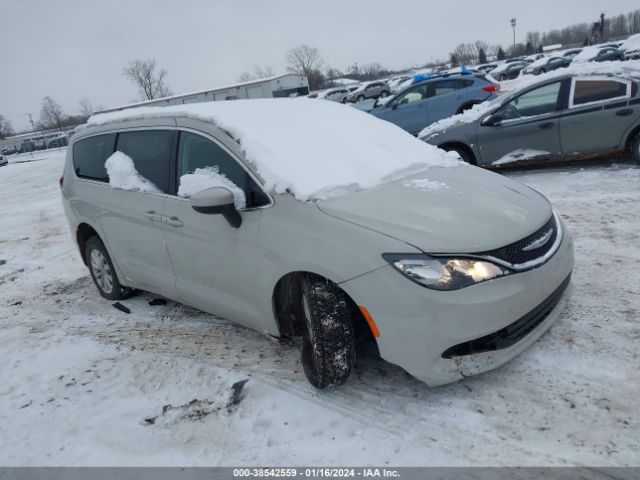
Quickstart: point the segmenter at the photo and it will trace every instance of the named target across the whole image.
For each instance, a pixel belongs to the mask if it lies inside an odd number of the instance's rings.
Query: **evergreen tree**
[[[479,62],[480,64],[484,64],[487,63],[487,58],[485,50],[482,47],[479,51]]]
[[[504,51],[501,46],[500,48],[499,46],[497,53],[497,60],[504,60],[506,56]]]

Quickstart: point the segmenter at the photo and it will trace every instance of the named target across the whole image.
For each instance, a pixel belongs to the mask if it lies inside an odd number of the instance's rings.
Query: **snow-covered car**
[[[630,152],[640,162],[640,95],[638,91],[640,75],[640,65],[615,75],[612,69],[616,64],[601,64],[601,73],[583,74],[552,72],[538,82],[534,82],[458,116],[448,118],[425,129],[418,136],[424,140],[443,149],[456,151],[463,159],[475,165],[494,166],[526,161],[591,158],[614,153]],[[629,61],[617,64],[627,66]]]
[[[544,57],[531,63],[523,69],[523,74],[528,75],[538,75],[561,68],[568,67],[571,63],[571,59],[560,56],[553,56],[549,57]]]
[[[626,60],[635,60],[640,59],[640,34],[636,34],[631,36],[618,47],[624,54]]]
[[[353,369],[358,341],[376,342],[380,355],[430,385],[444,384],[496,367],[523,351],[559,317],[573,266],[573,240],[545,197],[530,188],[484,169],[470,168],[454,155],[435,148],[370,115],[330,102],[265,99],[128,109],[95,116],[72,138],[60,184],[65,212],[75,241],[100,294],[110,300],[124,299],[134,288],[150,291],[240,323],[274,337],[301,337],[301,360],[307,378],[318,388],[344,383]]]
[[[498,66],[491,71],[490,75],[497,80],[503,81],[516,78],[524,68],[525,69],[530,63],[523,61],[515,61],[513,62],[506,62]]]
[[[625,60],[624,52],[612,46],[592,46],[583,48],[581,52],[573,57],[573,62],[577,63],[586,62],[620,61]]]
[[[330,89],[317,93],[317,98],[320,99],[342,103],[346,103],[349,92],[347,88],[343,87],[339,87]]]

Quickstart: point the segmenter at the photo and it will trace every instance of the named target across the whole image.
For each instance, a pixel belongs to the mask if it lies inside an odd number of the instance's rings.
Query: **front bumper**
[[[559,317],[567,300],[570,288],[563,289],[553,303],[548,303],[554,294],[569,277],[573,268],[573,239],[565,228],[563,240],[556,253],[544,264],[534,269],[499,278],[456,291],[447,292],[431,290],[413,283],[389,265],[344,283],[340,286],[360,305],[366,307],[379,329],[378,345],[382,358],[403,368],[417,378],[432,386],[448,383],[495,368],[519,354],[541,336]],[[461,354],[464,350],[452,350],[456,355],[450,355],[452,348],[492,335],[527,317],[546,301],[549,308],[538,316],[535,324],[529,324],[525,334],[504,348],[478,353]]]

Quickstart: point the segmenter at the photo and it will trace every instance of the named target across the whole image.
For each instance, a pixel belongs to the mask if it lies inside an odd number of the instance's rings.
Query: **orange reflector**
[[[362,306],[359,306],[359,308],[364,317],[368,324],[372,333],[376,338],[380,336],[380,333],[377,326],[374,321],[370,314],[366,308]]]

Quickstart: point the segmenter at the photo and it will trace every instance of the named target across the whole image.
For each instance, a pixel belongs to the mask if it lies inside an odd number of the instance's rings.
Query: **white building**
[[[309,93],[308,81],[306,76],[294,74],[286,74],[212,89],[177,95],[105,109],[94,113],[104,113],[142,106],[163,106],[212,101],[260,98],[270,98],[304,96]]]

